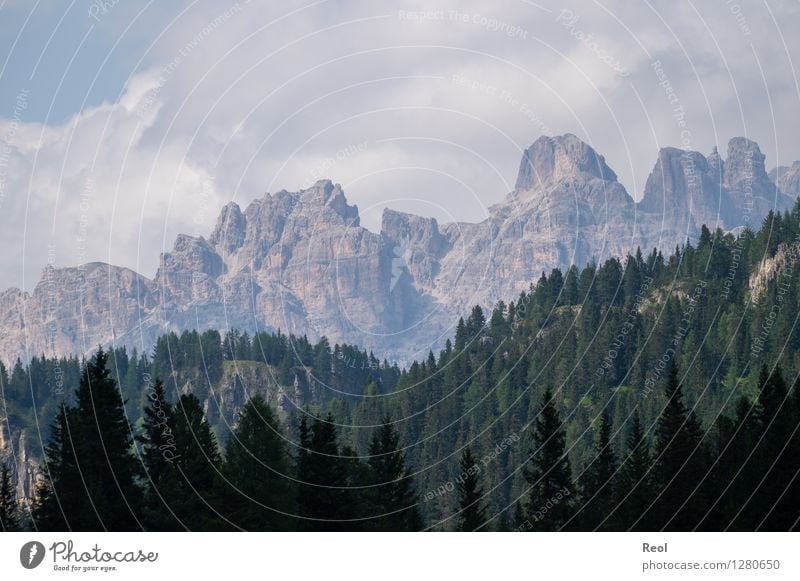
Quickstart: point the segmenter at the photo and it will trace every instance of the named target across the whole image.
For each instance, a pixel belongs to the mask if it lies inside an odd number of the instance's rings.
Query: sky
[[[364,226],[377,231],[385,206],[435,217],[441,221],[478,221],[512,189],[523,150],[542,135],[574,133],[601,153],[634,199],[639,199],[660,147],[677,146],[708,154],[716,145],[724,155],[729,138],[742,135],[759,142],[769,169],[800,159],[800,85],[795,64],[800,58],[800,2],[784,0],[595,2],[359,1],[272,2],[266,1],[0,0],[0,246],[0,286],[33,290],[46,264],[63,267],[96,260],[126,266],[151,278],[178,233],[209,236],[221,206],[232,200],[243,206],[267,192],[300,190],[325,177],[342,184],[350,203],[358,204]]]

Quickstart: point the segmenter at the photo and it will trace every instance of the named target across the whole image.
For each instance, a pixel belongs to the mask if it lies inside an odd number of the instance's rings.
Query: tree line
[[[3,466],[0,517],[4,530],[15,530],[22,522],[30,529],[45,531],[304,530],[417,530],[421,527],[413,478],[408,469],[392,421],[388,417],[373,431],[369,458],[364,462],[347,447],[339,445],[334,418],[303,415],[297,426],[298,441],[293,442],[270,406],[258,394],[247,400],[222,450],[205,417],[200,401],[193,394],[182,394],[172,404],[160,379],[149,390],[142,428],[136,435],[128,420],[118,384],[108,369],[108,354],[101,348],[84,367],[73,406],[63,403],[54,420],[34,498],[24,515],[14,499],[7,468]]]

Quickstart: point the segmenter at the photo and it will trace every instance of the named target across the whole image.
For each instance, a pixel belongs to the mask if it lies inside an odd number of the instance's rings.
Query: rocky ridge
[[[163,254],[155,277],[150,279],[125,268],[99,263],[61,269],[47,268],[32,294],[11,288],[0,293],[0,358],[6,363],[40,354],[84,353],[99,344],[122,344],[148,351],[158,335],[170,330],[207,329],[276,330],[362,345],[391,360],[403,362],[424,356],[452,333],[452,324],[472,305],[513,299],[544,271],[622,255],[637,248],[669,250],[697,234],[702,224],[734,231],[748,225],[756,227],[770,209],[788,209],[800,192],[800,162],[766,173],[764,156],[756,143],[743,137],[730,140],[724,161],[716,148],[709,155],[672,148],[661,149],[638,204],[627,192],[601,154],[573,135],[540,138],[523,153],[515,189],[490,209],[489,217],[480,223],[441,224],[432,219],[386,209],[379,234],[360,226],[358,207],[349,204],[340,185],[325,179],[300,192],[279,191],[251,202],[244,210],[233,201],[224,207],[209,238],[179,235],[171,251]]]

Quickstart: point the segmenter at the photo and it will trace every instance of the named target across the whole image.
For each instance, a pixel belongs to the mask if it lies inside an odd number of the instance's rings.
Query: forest
[[[24,433],[38,470],[29,497],[19,498],[19,462],[6,449],[0,482],[0,520],[3,530],[85,531],[106,530],[499,531],[787,531],[800,526],[800,344],[799,315],[800,202],[792,211],[768,214],[759,230],[728,233],[703,227],[699,237],[666,256],[656,250],[545,273],[519,296],[485,311],[479,305],[457,323],[452,339],[427,357],[404,368],[352,346],[270,332],[192,331],[161,336],[151,353],[99,347],[90,359],[37,357],[0,368],[5,438]]]

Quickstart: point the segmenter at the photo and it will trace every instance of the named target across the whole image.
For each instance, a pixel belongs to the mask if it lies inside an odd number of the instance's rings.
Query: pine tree
[[[133,440],[131,430],[125,415],[124,404],[116,382],[111,376],[107,364],[107,354],[99,347],[95,357],[85,365],[77,394],[77,415],[78,439],[73,438],[81,477],[88,495],[89,508],[74,515],[73,530],[95,531],[99,530],[122,531],[136,530],[142,528],[137,515],[141,515],[141,491],[137,484],[140,473],[139,463],[133,452]]]
[[[290,525],[290,516],[293,512],[293,489],[290,478],[288,457],[278,419],[261,396],[257,395],[248,401],[240,413],[236,427],[227,442],[225,453],[225,475],[232,488],[229,493],[233,498],[227,503],[231,506],[230,518],[237,526],[246,530],[270,531],[287,530]]]
[[[569,460],[565,450],[566,434],[549,388],[544,393],[539,413],[536,418],[529,457],[529,468],[525,473],[530,489],[525,515],[533,530],[550,531],[560,530],[567,522],[571,514],[570,496],[572,488]]]
[[[381,426],[377,428],[370,443],[368,463],[371,469],[369,490],[376,517],[372,522],[375,529],[390,531],[412,531],[421,529],[417,495],[415,491],[413,479],[405,463],[405,456],[399,447],[399,436],[392,423],[390,417],[386,415]]]
[[[347,520],[352,513],[353,506],[348,503],[348,489],[347,464],[339,454],[337,434],[333,416],[329,414],[324,420],[315,417],[310,429],[304,416],[300,423],[300,449],[297,460],[297,477],[298,485],[297,510],[300,517],[298,527],[304,530],[337,531],[342,530],[351,530],[352,524]]]
[[[7,532],[17,531],[19,527],[18,509],[11,471],[5,462],[0,467],[0,531]]]
[[[63,531],[67,530],[66,525],[57,502],[53,497],[52,487],[44,476],[40,475],[37,479],[34,488],[34,496],[30,506],[31,522],[31,526],[35,531],[48,532]]]
[[[582,508],[580,518],[582,530],[611,530],[615,527],[613,521],[607,518],[613,506],[614,494],[614,480],[617,467],[617,460],[611,444],[611,424],[607,413],[603,411],[601,417],[599,433],[596,442],[594,456],[585,470],[580,482],[581,490]]]
[[[736,415],[733,420],[723,416],[716,423],[717,442],[716,446],[717,462],[713,475],[717,490],[710,497],[715,499],[711,507],[706,526],[714,530],[753,530],[755,525],[747,514],[742,514],[758,480],[753,469],[753,451],[759,436],[758,424],[753,406],[746,397],[740,397],[737,403]],[[762,373],[762,379],[766,382],[767,376],[765,368]]]
[[[165,496],[170,510],[178,520],[180,528],[197,531],[226,529],[227,525],[219,514],[221,457],[216,439],[204,415],[201,403],[193,394],[183,394],[173,408],[174,422],[174,456],[170,455],[164,481]]]
[[[169,504],[170,499],[176,495],[176,491],[168,489],[173,463],[176,457],[175,428],[175,417],[173,408],[167,400],[163,382],[157,378],[151,393],[147,394],[147,404],[143,412],[143,433],[136,438],[140,445],[145,474],[145,487],[143,505],[143,519],[147,530],[162,531],[178,530],[181,528]]]
[[[658,421],[655,454],[655,480],[658,494],[656,527],[660,529],[683,531],[693,530],[699,523],[704,513],[704,491],[701,484],[707,473],[704,461],[702,445],[703,434],[699,423],[695,415],[685,407],[677,367],[671,364],[665,387],[666,404]]]
[[[641,531],[652,530],[647,515],[653,499],[651,479],[651,460],[649,448],[642,429],[638,409],[633,414],[629,436],[627,440],[626,455],[620,467],[615,493],[617,510],[612,516],[618,526],[614,530],[630,530]]]
[[[78,466],[75,452],[78,446],[79,430],[76,410],[62,403],[51,427],[51,436],[45,448],[45,459],[42,469],[42,477],[37,481],[32,516],[32,524],[35,529],[41,531],[61,531],[72,530],[77,526],[83,512],[93,510],[87,500],[84,482]]]
[[[461,470],[457,480],[459,495],[459,531],[475,531],[481,529],[486,522],[485,509],[482,504],[483,500],[483,491],[479,485],[480,468],[472,454],[471,450],[468,445],[461,456],[459,464]]]
[[[793,478],[798,477],[796,463],[792,455],[791,445],[794,430],[797,425],[786,385],[780,367],[776,367],[763,384],[755,411],[760,436],[754,469],[760,476],[760,484],[748,503],[748,511],[753,513],[755,530],[780,531],[789,531],[799,516],[793,506],[794,499],[787,498],[786,494],[790,489]]]

